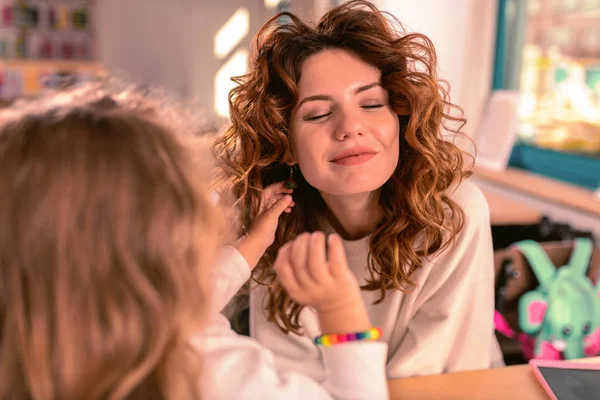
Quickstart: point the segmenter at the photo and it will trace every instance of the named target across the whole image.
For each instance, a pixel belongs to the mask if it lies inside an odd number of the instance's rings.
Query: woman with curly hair
[[[384,363],[388,345],[374,340],[325,350],[329,378],[321,384],[301,374],[277,369],[270,352],[251,339],[237,335],[219,312],[248,278],[249,270],[214,269],[216,251],[228,233],[220,217],[226,210],[212,206],[208,194],[210,169],[203,161],[209,159],[195,136],[184,134],[198,132],[193,112],[187,119],[184,107],[173,107],[167,98],[151,98],[134,90],[92,85],[0,111],[0,344],[0,400],[85,400],[342,399],[388,399]],[[344,299],[359,310],[353,321],[338,321],[333,314],[318,315],[324,330],[338,331],[350,325],[357,330],[370,325],[357,283],[348,267],[341,241],[335,238],[326,263],[324,242],[320,257],[313,257],[310,266],[278,262],[279,279],[295,299],[317,309],[330,309]],[[300,292],[290,267],[301,273],[307,268],[330,271],[336,279],[321,273],[322,279]],[[287,205],[282,201],[263,214],[258,221],[273,226]]]
[[[219,168],[218,182],[222,190],[233,190],[241,213],[243,236],[236,247],[253,271],[254,289],[250,293],[250,334],[277,354],[277,362],[284,368],[301,371],[321,381],[325,377],[320,348],[312,342],[322,331],[312,310],[292,300],[273,272],[274,259],[284,244],[294,239],[294,244],[283,247],[291,260],[309,259],[311,243],[323,233],[336,232],[342,237],[350,266],[362,289],[362,294],[372,323],[383,330],[383,340],[388,343],[387,372],[390,378],[491,367],[500,358],[493,327],[494,289],[492,245],[488,206],[481,192],[467,180],[470,174],[461,151],[447,136],[458,135],[465,120],[451,114],[460,108],[450,103],[447,88],[436,78],[436,55],[432,42],[422,34],[405,32],[397,21],[367,1],[351,1],[329,11],[314,28],[288,13],[279,14],[264,25],[256,39],[257,51],[247,75],[236,78],[237,85],[230,94],[231,127],[213,145]],[[294,199],[275,227],[255,223],[262,209],[291,191]],[[308,284],[314,277],[305,276],[298,279]],[[344,314],[351,318],[353,310],[347,307]],[[309,244],[306,252],[298,244]]]

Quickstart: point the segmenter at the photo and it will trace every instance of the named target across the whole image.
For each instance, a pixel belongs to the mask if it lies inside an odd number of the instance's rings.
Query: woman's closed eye
[[[325,120],[332,115],[334,110],[327,110],[329,111],[321,110],[313,111],[306,113],[302,120],[309,122],[319,122]],[[360,108],[367,111],[375,111],[382,108],[386,107],[387,103],[384,101],[375,101],[360,105]]]
[[[329,112],[322,113],[324,112],[315,113],[311,113],[307,115],[303,118],[305,121],[309,121],[313,122],[325,119],[333,113],[330,110]]]
[[[371,111],[377,110],[385,107],[389,105],[387,98],[374,97],[369,99],[364,99],[358,103],[361,109]]]
[[[371,104],[369,105],[365,105],[361,106],[361,108],[369,110],[372,110],[382,108],[386,105],[384,104]]]

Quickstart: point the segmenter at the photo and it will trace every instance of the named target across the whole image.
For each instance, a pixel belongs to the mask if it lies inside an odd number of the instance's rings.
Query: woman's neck
[[[326,214],[330,223],[337,233],[345,240],[356,240],[364,237],[373,232],[383,216],[379,203],[380,190],[376,191],[347,196],[336,196],[321,192],[321,194],[326,206]]]

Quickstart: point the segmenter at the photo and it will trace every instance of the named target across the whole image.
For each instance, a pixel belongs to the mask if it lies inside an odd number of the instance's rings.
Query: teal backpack
[[[519,299],[519,326],[523,333],[533,341],[532,352],[528,358],[555,359],[574,359],[598,355],[600,351],[600,280],[595,284],[586,276],[593,248],[593,242],[586,238],[577,239],[568,264],[557,269],[541,246],[537,242],[528,240],[516,243],[517,248],[527,259],[539,283],[537,288],[526,293]],[[525,336],[521,341],[528,340]]]

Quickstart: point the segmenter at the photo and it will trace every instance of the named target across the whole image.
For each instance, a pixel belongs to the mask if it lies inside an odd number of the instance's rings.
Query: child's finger
[[[270,185],[263,189],[262,194],[262,202],[260,210],[261,214],[265,210],[269,209],[273,204],[286,194],[292,194],[294,190],[285,188],[285,181],[281,181]]]
[[[295,205],[296,204],[292,201],[289,205],[284,212],[286,213],[290,213],[292,210],[292,209]]]
[[[307,251],[310,235],[307,233],[301,233],[294,241],[291,247],[290,257],[290,261],[292,265],[295,276],[301,286],[308,287],[311,285],[311,280],[307,270]]]
[[[310,238],[310,243],[308,247],[308,270],[311,277],[315,282],[322,283],[327,283],[330,279],[330,274],[328,271],[328,267],[326,258],[325,243],[325,235],[321,232],[313,232]]]
[[[278,199],[275,203],[265,210],[263,214],[264,218],[277,220],[282,213],[289,207],[292,201],[292,197],[289,195],[285,195]]]
[[[346,255],[340,237],[336,234],[330,234],[328,237],[328,249],[329,263],[331,272],[334,277],[340,277],[347,272],[348,269]]]
[[[265,195],[265,193],[263,193],[263,194],[259,211],[259,215],[263,213],[263,212],[271,207],[280,197],[276,198],[272,195]]]
[[[283,196],[282,194],[278,194],[270,196],[264,200],[266,205],[264,208],[265,210],[268,209],[273,206],[276,202],[280,200]]]
[[[266,196],[277,194],[289,194],[293,193],[293,189],[288,189],[285,185],[285,181],[281,181],[272,184],[266,187],[263,191],[263,195]]]

